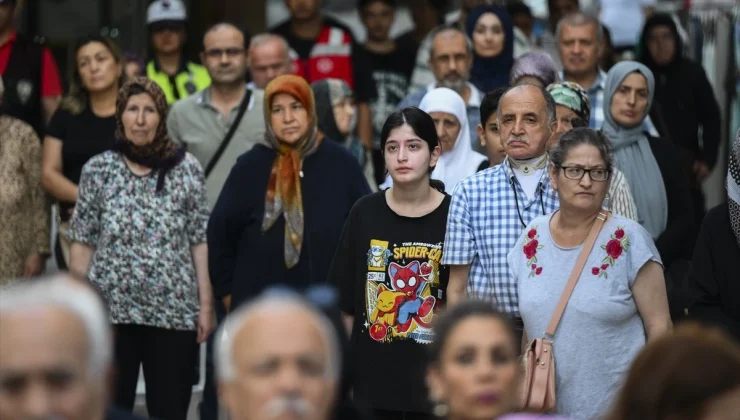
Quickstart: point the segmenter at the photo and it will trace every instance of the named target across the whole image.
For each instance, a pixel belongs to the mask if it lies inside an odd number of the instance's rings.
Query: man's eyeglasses
[[[212,58],[221,58],[225,53],[229,57],[235,57],[239,55],[244,54],[245,50],[244,48],[229,48],[225,49],[213,48],[214,49],[209,49],[204,52],[207,57]]]
[[[573,180],[581,180],[586,173],[588,173],[591,180],[598,182],[602,182],[606,181],[609,177],[610,171],[606,169],[597,168],[593,169],[587,169],[580,167],[566,167],[561,167],[566,178]]]

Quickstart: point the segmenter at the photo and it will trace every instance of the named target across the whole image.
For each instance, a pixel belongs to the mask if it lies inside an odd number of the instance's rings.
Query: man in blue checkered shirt
[[[448,290],[448,304],[453,305],[466,295],[490,302],[515,319],[519,319],[517,285],[510,275],[506,257],[526,226],[536,217],[555,211],[559,206],[557,193],[552,189],[548,175],[547,141],[557,128],[554,99],[545,90],[533,85],[513,86],[501,97],[497,111],[498,126],[507,156],[503,163],[478,173],[460,182],[454,190],[448,217],[444,251],[442,263],[451,266]]]

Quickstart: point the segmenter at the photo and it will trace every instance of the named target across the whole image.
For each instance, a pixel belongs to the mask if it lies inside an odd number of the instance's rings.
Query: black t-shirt
[[[351,351],[354,362],[355,394],[369,403],[370,408],[396,411],[429,412],[428,396],[424,381],[426,362],[426,345],[434,338],[429,325],[446,300],[445,292],[449,278],[449,268],[441,265],[447,218],[451,197],[446,196],[438,208],[423,217],[415,218],[399,216],[387,204],[384,191],[361,198],[353,208],[345,225],[328,280],[339,288],[340,294],[340,306],[343,312],[354,316]]]
[[[94,156],[108,150],[112,147],[115,135],[116,125],[116,116],[104,117],[97,117],[88,106],[80,115],[73,115],[69,111],[62,109],[57,110],[50,121],[45,134],[62,141],[62,174],[73,183],[79,184],[82,168],[87,161]],[[60,217],[65,221],[69,219],[68,210],[73,207],[75,203],[60,202],[61,213]]]
[[[407,95],[411,77],[415,64],[415,56],[411,50],[399,44],[393,52],[387,53],[377,53],[362,47],[364,58],[371,69],[371,74],[378,94],[370,102],[372,112],[375,149],[380,149],[380,134],[387,117],[396,110],[397,106]]]
[[[354,91],[355,99],[360,103],[368,103],[375,95],[375,87],[373,83],[367,58],[363,52],[363,48],[357,43],[351,30],[346,25],[331,17],[327,16],[323,16],[323,24],[341,29],[350,35],[352,42],[351,54],[352,58],[352,75],[354,83]],[[316,43],[316,39],[307,39],[298,37],[292,32],[290,19],[272,29],[271,32],[281,36],[286,40],[289,45],[302,60],[308,59],[314,46]]]

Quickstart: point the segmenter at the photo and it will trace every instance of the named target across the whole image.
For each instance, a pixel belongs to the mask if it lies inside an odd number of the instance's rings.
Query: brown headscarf
[[[302,247],[304,231],[304,215],[301,190],[302,164],[303,158],[315,152],[323,139],[323,134],[318,130],[314,96],[311,87],[302,77],[291,75],[284,75],[273,80],[266,86],[264,96],[264,109],[267,145],[277,151],[268,182],[265,203],[265,210],[262,226],[263,231],[269,230],[281,214],[285,220],[285,232],[284,253],[286,268],[292,268],[298,263]],[[301,139],[294,144],[287,144],[277,138],[271,125],[271,107],[274,96],[281,93],[286,93],[297,99],[307,111],[310,124]]]
[[[166,123],[168,110],[165,94],[155,82],[143,77],[138,77],[125,83],[119,91],[116,104],[116,116],[117,124],[116,137],[113,149],[121,153],[130,160],[136,163],[159,171],[156,191],[160,191],[163,187],[165,177],[167,172],[182,161],[185,155],[185,149],[175,144],[168,135]],[[153,141],[146,145],[137,145],[126,138],[122,118],[130,97],[141,92],[133,93],[137,87],[152,97],[160,117],[160,122]]]

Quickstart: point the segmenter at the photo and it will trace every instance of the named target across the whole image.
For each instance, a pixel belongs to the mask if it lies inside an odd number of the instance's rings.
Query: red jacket
[[[325,25],[320,34],[307,59],[301,59],[292,48],[290,52],[293,73],[302,76],[310,83],[327,78],[341,79],[347,82],[351,88],[354,88],[354,83],[352,59],[352,36],[342,29],[334,26]]]

